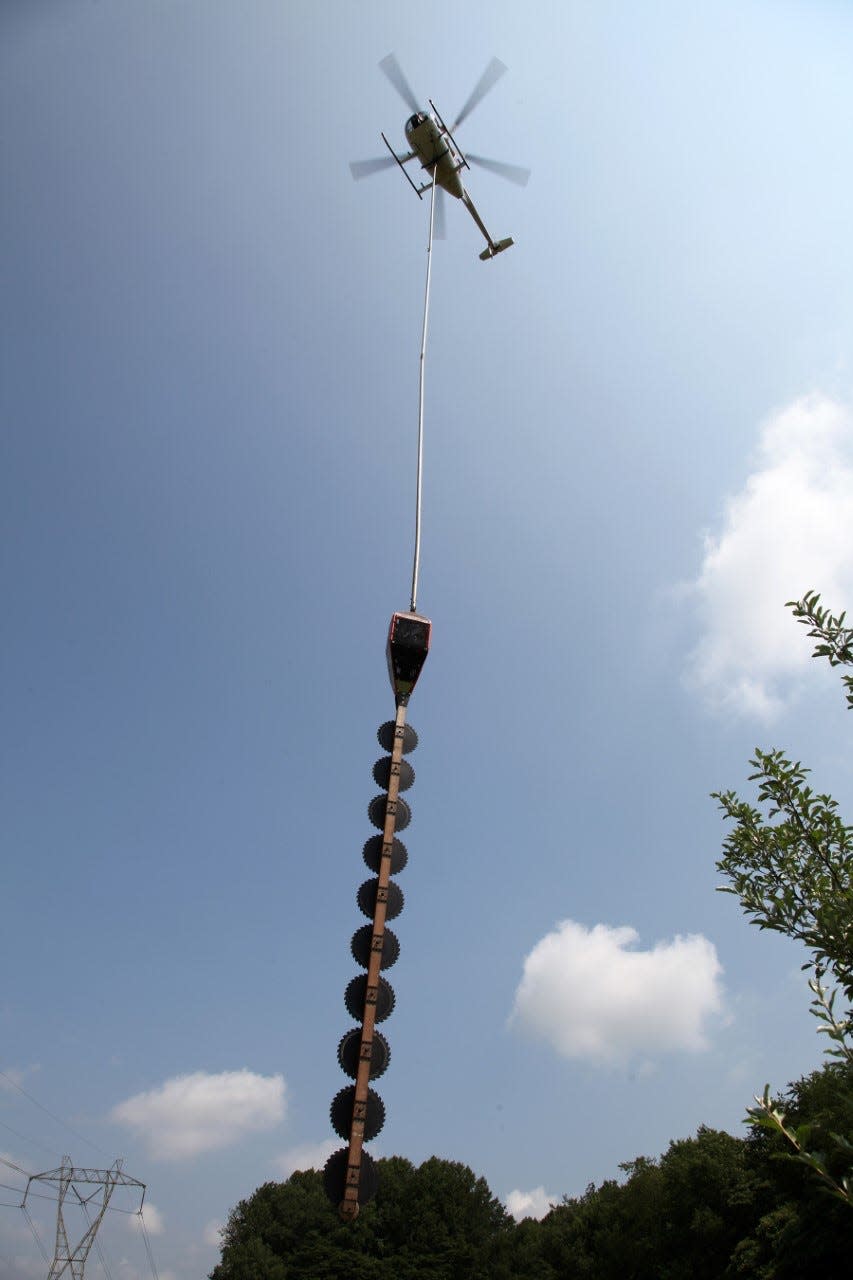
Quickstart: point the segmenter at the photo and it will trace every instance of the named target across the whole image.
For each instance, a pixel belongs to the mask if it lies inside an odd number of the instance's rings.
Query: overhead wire
[[[147,1256],[154,1280],[159,1280],[159,1278],[149,1238],[141,1209],[139,1213],[141,1228]]]
[[[31,1176],[28,1171],[25,1170],[18,1165],[4,1157],[0,1155],[0,1162],[8,1167],[13,1169],[28,1178]]]
[[[35,1146],[39,1147],[47,1153],[60,1159],[62,1158],[56,1151],[37,1140],[27,1136],[11,1126],[0,1120],[0,1126],[7,1130],[21,1140]]]
[[[74,1129],[63,1120],[48,1109],[8,1074],[0,1070],[0,1076],[38,1108],[79,1140],[108,1158],[108,1153]]]
[[[43,1244],[34,1222],[26,1206],[22,1205],[21,1207],[30,1227],[33,1237],[46,1264],[50,1268],[51,1264],[51,1260]]]

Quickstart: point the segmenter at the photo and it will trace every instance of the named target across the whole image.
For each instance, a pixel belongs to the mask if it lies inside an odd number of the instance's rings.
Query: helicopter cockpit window
[[[414,130],[422,121],[422,117],[420,113],[415,113],[409,120],[407,124],[407,130]]]

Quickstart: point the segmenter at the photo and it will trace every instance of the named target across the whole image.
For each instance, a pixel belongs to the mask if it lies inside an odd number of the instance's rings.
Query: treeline
[[[702,1126],[693,1138],[674,1141],[659,1159],[641,1157],[621,1166],[623,1178],[606,1181],[577,1198],[565,1198],[541,1221],[528,1219],[516,1224],[483,1180],[464,1165],[433,1157],[417,1167],[401,1156],[379,1161],[380,1191],[352,1225],[343,1225],[325,1197],[320,1172],[297,1172],[285,1183],[267,1183],[232,1211],[223,1235],[222,1257],[209,1280],[713,1280],[736,1277],[848,1280],[853,1270],[853,1211],[794,1157],[782,1136],[758,1127],[741,1138]],[[782,1103],[791,1126],[808,1116],[812,1148],[832,1150],[831,1134],[853,1130],[853,1066],[831,1064],[792,1086]]]

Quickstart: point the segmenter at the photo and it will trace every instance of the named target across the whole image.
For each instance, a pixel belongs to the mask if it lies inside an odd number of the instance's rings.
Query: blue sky
[[[0,10],[0,423],[2,777],[4,894],[0,1154],[27,1171],[124,1159],[149,1190],[151,1240],[162,1280],[204,1276],[216,1259],[216,1224],[259,1183],[325,1157],[348,979],[378,725],[394,711],[383,660],[388,616],[408,603],[421,313],[428,209],[394,172],[354,185],[347,162],[380,153],[380,129],[402,148],[406,110],[376,66],[393,49],[415,88],[450,119],[493,54],[511,68],[459,132],[463,147],[533,169],[524,191],[475,169],[469,188],[492,233],[517,241],[498,261],[481,264],[477,229],[454,201],[435,252],[427,387],[422,610],[433,619],[433,650],[410,710],[419,735],[398,961],[379,1153],[465,1160],[520,1212],[572,1193],[707,1123],[737,1132],[753,1091],[791,1080],[821,1060],[797,947],[750,929],[713,869],[724,832],[709,791],[745,783],[753,746],[787,746],[851,812],[844,697],[782,606],[812,586],[838,609],[853,603],[853,281],[852,12],[840,3],[430,5],[428,22],[390,3],[7,0]],[[20,1212],[0,1209],[0,1277],[38,1276],[44,1267]],[[148,1275],[140,1240],[116,1214],[103,1231],[105,1258],[122,1280]]]

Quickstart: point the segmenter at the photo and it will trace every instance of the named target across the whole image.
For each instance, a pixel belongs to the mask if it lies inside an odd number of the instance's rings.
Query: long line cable
[[[61,1160],[61,1156],[56,1151],[37,1140],[27,1136],[11,1126],[0,1120],[0,1125],[21,1140],[29,1144],[39,1147],[49,1154]]]
[[[81,1141],[101,1154],[107,1156],[106,1152],[102,1148],[85,1137],[52,1112],[35,1098],[8,1074],[0,1070],[0,1074],[11,1086],[52,1119]]]
[[[22,1206],[23,1212],[28,1222],[32,1234],[38,1248],[49,1269],[51,1265],[51,1260],[46,1250],[33,1220],[26,1206]]]
[[[142,1210],[139,1210],[139,1216],[142,1233],[146,1251],[149,1263],[154,1280],[159,1280],[158,1274],[147,1230],[145,1224]]]
[[[0,1163],[20,1173],[25,1177],[30,1178],[30,1174],[20,1166],[0,1155]]]
[[[410,612],[416,612],[419,569],[420,564],[422,483],[425,366],[428,324],[436,186],[436,174],[434,170],[431,194],[427,262],[422,337],[420,353],[417,471],[416,495],[415,535]]]

